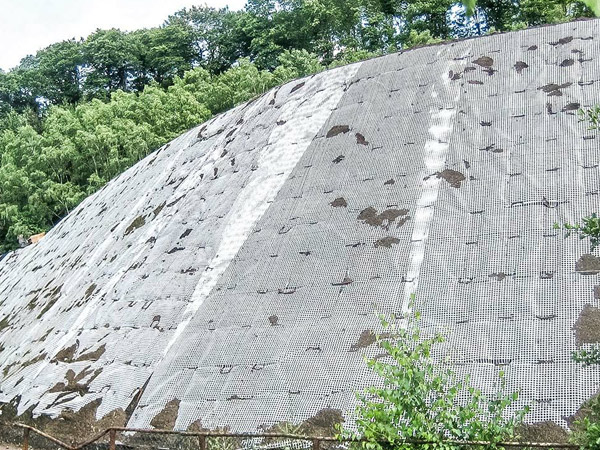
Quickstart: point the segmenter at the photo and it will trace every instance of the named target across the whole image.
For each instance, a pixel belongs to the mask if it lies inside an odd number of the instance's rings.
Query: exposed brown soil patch
[[[353,283],[354,281],[350,278],[347,276],[345,276],[343,280],[341,282],[333,283],[332,282],[332,286],[345,286]]]
[[[52,360],[51,362],[55,363],[56,362],[71,362],[79,345],[76,343],[71,346],[66,348],[64,348],[58,352]]]
[[[39,319],[47,312],[51,309],[58,300],[61,294],[62,285],[54,288],[48,293],[43,298],[49,298],[46,303],[45,307],[41,311],[37,317]]]
[[[579,346],[585,343],[596,343],[600,342],[600,309],[596,308],[589,304],[586,304],[580,314],[573,327],[574,331],[575,331],[576,345]]]
[[[539,87],[538,90],[541,90],[549,96],[562,96],[563,94],[561,90],[572,85],[571,81],[566,83],[560,84],[552,83]]]
[[[302,434],[317,436],[333,436],[337,433],[336,426],[344,422],[344,418],[340,409],[324,408],[308,419],[301,424],[301,428]]]
[[[600,285],[594,287],[594,298],[596,299],[600,299]]]
[[[368,207],[360,212],[357,219],[364,222],[370,226],[381,227],[386,230],[388,230],[391,224],[395,222],[399,217],[403,217],[397,222],[397,228],[405,224],[410,219],[407,209],[388,209],[379,214],[378,214],[376,209],[372,207]]]
[[[437,178],[441,178],[448,182],[452,187],[456,188],[460,188],[462,183],[466,178],[464,174],[460,172],[450,169],[446,169],[441,172],[436,173]]]
[[[153,211],[154,216],[156,217],[162,210],[166,205],[166,202],[163,202],[163,203],[156,207]]]
[[[478,65],[482,67],[488,68],[492,66],[494,62],[494,61],[491,57],[487,56],[482,56],[473,61],[473,63]]]
[[[65,377],[66,383],[60,382],[54,385],[48,392],[61,392],[61,394],[55,399],[54,404],[59,404],[62,398],[67,395],[75,392],[82,396],[89,393],[89,385],[102,371],[102,369],[97,369],[85,384],[78,383],[93,372],[90,367],[85,367],[77,376],[74,371],[70,369],[66,372]]]
[[[504,149],[496,148],[494,144],[491,145],[489,145],[484,148],[481,148],[478,150],[483,151],[495,153],[502,153]]]
[[[124,236],[126,236],[134,231],[139,228],[145,225],[145,220],[144,216],[137,216],[127,228],[124,233]]]
[[[561,38],[556,42],[550,42],[549,44],[553,46],[564,45],[573,41],[573,37],[572,36],[568,36],[568,37]]]
[[[209,429],[204,427],[202,424],[201,419],[198,419],[190,424],[186,430],[188,432],[205,432],[210,431]]]
[[[375,241],[374,246],[376,248],[382,247],[389,248],[393,245],[398,243],[401,241],[397,238],[393,237],[384,237],[386,238],[382,238]]]
[[[333,207],[347,207],[347,201],[342,197],[338,197],[329,204]]]
[[[58,418],[54,419],[43,415],[33,419],[32,412],[35,406],[31,407],[21,415],[17,415],[18,398],[7,404],[2,405],[0,419],[0,434],[5,442],[22,442],[22,430],[10,425],[15,422],[23,423],[34,427],[71,445],[78,443],[110,427],[122,427],[126,425],[126,417],[122,409],[116,409],[107,414],[99,420],[96,420],[96,411],[102,400],[98,399],[89,403],[76,412],[69,410],[64,410]],[[30,447],[35,448],[42,448],[47,447],[48,441],[39,438],[34,434],[30,434]]]
[[[98,349],[85,353],[79,356],[76,361],[95,361],[99,359],[101,355],[105,354],[105,344],[101,345]]]
[[[157,429],[173,430],[178,414],[179,407],[180,403],[180,399],[173,399],[165,405],[165,407],[154,417],[150,423],[151,426]]]
[[[560,63],[560,67],[569,67],[573,65],[574,64],[574,60],[570,58],[564,60]]]
[[[88,299],[94,292],[96,289],[97,285],[94,283],[92,283],[87,289],[84,295],[84,299]]]
[[[598,392],[588,399],[582,403],[577,411],[573,415],[566,417],[562,417],[567,423],[570,430],[575,431],[582,431],[580,426],[576,423],[587,417],[592,418],[593,414],[593,403],[598,401]]]
[[[515,70],[516,68],[517,73],[521,74],[523,70],[529,67],[524,61],[517,61],[514,66]]]
[[[364,145],[368,145],[369,143],[361,133],[356,133],[355,136],[357,140],[357,144]]]
[[[1,331],[10,326],[10,321],[8,317],[4,317],[1,321],[0,319],[0,331]]]
[[[580,103],[572,102],[573,103],[569,103],[563,107],[561,111],[564,112],[571,111],[575,111],[579,109],[580,107]]]
[[[34,364],[45,359],[47,355],[46,353],[41,353],[43,354],[40,354],[36,357],[25,362],[20,366],[23,368],[24,368]]]
[[[576,263],[576,271],[584,275],[594,275],[600,273],[600,258],[595,256],[591,254],[583,254]]]
[[[305,85],[305,82],[302,82],[296,85],[290,90],[290,94],[295,92],[300,89]]]
[[[333,126],[327,133],[325,138],[329,138],[337,136],[337,135],[346,133],[350,131],[350,129],[348,125],[335,125],[337,126]]]
[[[543,442],[564,443],[568,443],[568,435],[567,431],[557,424],[549,421],[521,425],[516,431],[522,442]]]
[[[350,351],[356,351],[359,349],[365,348],[375,343],[377,339],[376,335],[373,330],[365,330],[361,333],[357,342],[351,345]]]

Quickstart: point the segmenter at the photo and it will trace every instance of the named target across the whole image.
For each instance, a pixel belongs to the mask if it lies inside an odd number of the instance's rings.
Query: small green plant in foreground
[[[574,424],[574,429],[570,441],[575,444],[580,446],[581,450],[600,450],[600,397],[596,396],[584,404],[583,409],[584,413],[583,417],[576,420]]]
[[[493,444],[486,448],[495,448],[497,443],[514,437],[516,428],[522,424],[524,415],[529,411],[527,407],[515,411],[514,403],[518,398],[518,392],[506,393],[504,376],[501,372],[497,384],[498,392],[490,398],[469,384],[469,378],[461,379],[452,371],[435,362],[432,357],[432,349],[445,340],[439,335],[424,339],[416,325],[400,327],[382,318],[382,323],[387,332],[378,338],[378,344],[390,358],[369,360],[367,364],[382,380],[381,387],[371,387],[358,395],[359,404],[356,410],[356,432],[344,431],[339,436],[344,438],[365,439],[359,445],[366,449],[380,450],[413,448],[403,442],[413,440],[429,441],[437,443],[426,447],[450,449],[459,447],[442,442],[449,440],[469,440],[488,441]]]
[[[572,352],[572,357],[573,361],[583,364],[584,368],[593,365],[600,365],[600,347],[596,346],[590,349],[586,350],[584,349]]]
[[[589,122],[588,130],[596,130],[600,128],[600,104],[586,110],[582,109],[578,109],[578,118],[579,122]]]
[[[600,218],[595,212],[589,216],[582,219],[582,224],[573,224],[565,223],[563,224],[555,223],[553,228],[566,230],[566,234],[565,237],[569,237],[572,234],[577,234],[581,240],[589,237],[592,251],[600,245]]]

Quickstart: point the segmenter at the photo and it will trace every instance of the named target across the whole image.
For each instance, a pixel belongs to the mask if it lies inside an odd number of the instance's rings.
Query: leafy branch
[[[582,224],[578,224],[562,223],[564,224],[555,223],[553,228],[558,229],[566,230],[565,237],[569,237],[572,233],[578,235],[580,239],[585,239],[589,237],[592,251],[600,245],[600,218],[595,212],[589,216],[582,219]]]
[[[368,360],[368,367],[381,378],[381,385],[370,387],[357,395],[359,403],[356,410],[356,431],[343,431],[340,436],[355,439],[362,438],[361,446],[368,450],[408,449],[407,440],[420,440],[439,443],[442,447],[450,449],[455,447],[443,442],[449,440],[475,440],[492,442],[491,448],[503,440],[514,437],[516,428],[522,423],[528,408],[515,409],[514,403],[518,400],[518,392],[507,393],[504,375],[501,371],[496,387],[498,391],[490,398],[471,385],[468,378],[461,379],[451,369],[445,369],[431,357],[434,347],[445,340],[440,334],[424,339],[417,326],[400,327],[381,317],[382,326],[387,331],[378,337],[377,343],[385,351],[386,357]]]
[[[595,107],[589,108],[585,110],[583,109],[579,109],[577,115],[578,113],[578,118],[579,122],[589,122],[588,130],[596,130],[600,128],[600,105],[596,105]]]
[[[583,349],[572,352],[572,357],[573,361],[583,364],[584,368],[592,365],[596,365],[600,364],[600,346],[595,346],[588,350]]]

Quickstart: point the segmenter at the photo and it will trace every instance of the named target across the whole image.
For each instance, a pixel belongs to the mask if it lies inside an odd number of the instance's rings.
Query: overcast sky
[[[23,57],[51,44],[65,39],[85,37],[98,28],[107,29],[112,27],[128,30],[158,26],[172,13],[184,7],[203,4],[216,7],[229,5],[230,9],[241,9],[244,5],[246,0],[72,0],[0,0],[0,68],[7,70],[17,65]]]

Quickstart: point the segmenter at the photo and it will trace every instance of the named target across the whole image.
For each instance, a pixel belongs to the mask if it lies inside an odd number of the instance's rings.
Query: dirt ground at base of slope
[[[20,450],[22,447],[10,444],[6,444],[0,443],[0,450]]]

